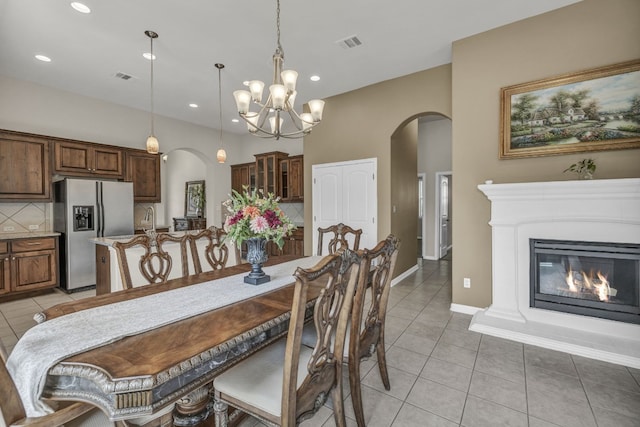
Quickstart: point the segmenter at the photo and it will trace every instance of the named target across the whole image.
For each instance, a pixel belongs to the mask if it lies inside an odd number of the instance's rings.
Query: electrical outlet
[[[31,225],[29,225],[29,230],[39,230],[39,225],[35,224]]]
[[[463,280],[463,284],[464,288],[470,288],[471,284],[471,279],[469,278],[464,278]]]
[[[3,229],[3,231],[7,231],[8,232],[13,231],[16,229],[12,226],[4,226]]]

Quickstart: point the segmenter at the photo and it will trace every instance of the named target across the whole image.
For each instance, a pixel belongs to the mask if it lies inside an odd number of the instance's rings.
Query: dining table
[[[322,257],[273,256],[265,264],[265,272],[271,275],[271,282],[256,286],[243,283],[243,277],[251,269],[248,263],[154,284],[56,305],[38,314],[39,324],[30,329],[17,343],[7,364],[23,399],[32,400],[32,411],[40,411],[46,399],[89,402],[103,410],[111,420],[124,420],[158,413],[176,402],[175,417],[182,418],[180,425],[196,425],[206,418],[212,406],[209,397],[209,386],[216,375],[287,333],[295,281],[293,274],[298,267],[311,268]],[[321,286],[312,286],[308,294],[307,315],[311,319],[314,299],[320,294]],[[25,373],[27,362],[37,361],[40,367]]]

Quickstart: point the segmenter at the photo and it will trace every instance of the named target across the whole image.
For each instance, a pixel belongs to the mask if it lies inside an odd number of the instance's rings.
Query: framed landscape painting
[[[640,148],[640,60],[628,62],[523,84],[501,88],[501,130],[500,159],[532,157],[602,150]]]

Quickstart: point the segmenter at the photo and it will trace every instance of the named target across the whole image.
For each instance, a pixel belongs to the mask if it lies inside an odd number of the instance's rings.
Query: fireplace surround
[[[531,302],[531,240],[549,241],[588,242],[597,247],[613,242],[634,248],[640,246],[640,178],[621,179],[497,184],[488,183],[478,186],[491,202],[492,254],[492,305],[474,315],[470,327],[474,331],[632,367],[640,368],[640,323],[608,319],[588,313],[560,312]],[[560,261],[552,257],[541,261],[547,266]],[[585,256],[585,262],[594,256]],[[621,264],[618,269],[627,268]],[[585,300],[594,298],[588,295]]]

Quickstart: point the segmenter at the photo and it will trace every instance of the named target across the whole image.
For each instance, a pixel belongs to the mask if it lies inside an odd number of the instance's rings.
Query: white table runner
[[[74,355],[118,340],[127,336],[135,335],[280,288],[295,281],[292,275],[297,267],[308,268],[314,266],[323,257],[315,256],[300,259],[264,268],[265,273],[271,276],[271,282],[256,286],[243,283],[244,273],[169,291],[73,313],[49,320],[28,330],[15,346],[7,362],[7,368],[17,387],[28,417],[38,417],[54,411],[40,400],[48,370],[60,361]]]

